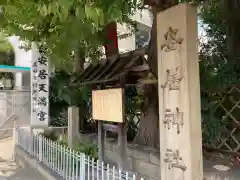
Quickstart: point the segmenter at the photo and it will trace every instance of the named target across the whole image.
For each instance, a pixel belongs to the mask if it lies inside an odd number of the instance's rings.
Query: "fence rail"
[[[123,171],[114,167],[115,166],[111,167],[107,164],[106,166],[104,163],[85,155],[86,154],[76,152],[73,150],[49,139],[41,135],[35,135],[21,128],[17,128],[15,131],[16,141],[16,145],[20,147],[30,154],[35,157],[41,162],[42,162],[59,175],[64,179],[69,180],[143,180],[143,178],[139,178],[136,174],[128,172]]]

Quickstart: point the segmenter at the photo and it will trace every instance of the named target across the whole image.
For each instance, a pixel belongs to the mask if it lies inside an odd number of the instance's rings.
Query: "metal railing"
[[[6,115],[7,116],[11,115],[17,109],[27,102],[30,98],[31,96],[31,92],[29,91],[23,91],[5,90],[6,91],[0,90],[0,101],[3,103],[0,109],[1,111],[5,111]]]
[[[1,106],[0,111],[0,115],[1,119],[0,122],[0,127],[3,128],[2,126],[8,121],[14,117],[12,116],[19,116],[19,112],[21,115],[23,111],[26,115],[27,112],[30,112],[31,105],[30,100],[31,100],[29,91],[0,91],[0,104]]]
[[[143,178],[139,178],[133,173],[123,171],[114,167],[115,166],[111,167],[107,164],[106,166],[104,163],[90,157],[82,153],[76,152],[69,148],[51,140],[41,135],[35,135],[26,130],[18,127],[15,131],[16,141],[16,145],[20,147],[46,165],[56,173],[64,179],[69,180],[115,180],[143,180]]]

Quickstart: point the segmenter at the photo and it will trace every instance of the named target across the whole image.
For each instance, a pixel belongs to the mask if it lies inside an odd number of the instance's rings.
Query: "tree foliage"
[[[8,41],[6,37],[3,32],[0,32],[0,52],[3,53],[10,53],[12,51],[12,47],[10,43]]]
[[[24,40],[36,42],[43,44],[46,48],[51,60],[54,61],[55,66],[60,65],[65,68],[68,63],[68,60],[71,59],[71,54],[79,48],[85,52],[85,56],[96,59],[101,55],[101,45],[103,45],[103,31],[105,26],[111,22],[115,21],[120,23],[125,22],[130,22],[129,16],[133,14],[135,10],[138,6],[138,2],[135,0],[98,0],[96,1],[80,0],[21,0],[17,1],[13,0],[2,0],[0,4],[3,8],[3,13],[1,19],[1,25],[5,32],[10,35],[15,35],[19,36]]]
[[[8,41],[4,33],[0,31],[0,64],[3,65],[13,65],[14,63],[14,54],[13,49],[11,45]],[[0,79],[5,78],[10,79],[14,79],[13,74],[9,72],[0,72]]]
[[[71,81],[72,76],[67,72],[62,70],[60,71],[56,71],[50,78],[50,98],[49,96],[50,102],[50,107],[51,125],[62,126],[67,125],[67,111],[68,107],[72,106],[76,106],[80,107],[81,111],[80,117],[84,117],[86,115],[83,110],[85,106],[85,101],[86,103],[89,99],[89,95],[90,91],[87,87],[83,87],[73,88],[69,86]]]
[[[240,43],[240,25],[240,4],[235,0],[211,0],[205,1],[195,0],[196,3],[199,3],[199,16],[201,20],[202,26],[206,33],[205,41],[201,42],[200,61],[201,96],[202,107],[203,135],[204,143],[213,146],[218,143],[220,138],[226,138],[226,124],[232,124],[231,120],[227,120],[223,123],[221,114],[217,111],[219,102],[225,95],[232,96],[231,94],[227,95],[227,92],[234,86],[240,84],[240,55],[239,51]],[[232,108],[232,104],[225,105],[225,108],[230,109]],[[239,114],[235,114],[237,118]]]

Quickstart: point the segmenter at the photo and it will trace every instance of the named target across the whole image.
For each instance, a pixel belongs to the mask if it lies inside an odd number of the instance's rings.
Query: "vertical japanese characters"
[[[200,85],[199,71],[198,48],[197,21],[197,8],[187,3],[181,3],[166,10],[162,11],[157,14],[157,34],[158,56],[158,73],[159,107],[159,121],[160,147],[160,179],[169,180],[203,180],[202,141],[201,118]]]
[[[44,126],[48,125],[49,115],[49,75],[48,58],[41,49],[37,50],[36,54],[34,54],[32,61],[32,107],[32,126]]]
[[[38,77],[37,79],[38,72],[38,68],[37,59],[32,59],[33,63],[32,61],[32,85],[31,89],[32,97],[32,111],[35,115],[37,112],[37,98],[38,82]]]
[[[41,50],[39,51],[40,55],[38,58],[38,95],[38,99],[37,103],[39,111],[38,110],[37,116],[39,121],[48,121],[48,98],[49,92],[48,94],[49,81],[49,77],[48,72],[49,74],[48,67],[48,60],[47,58]]]
[[[164,119],[163,121],[164,127],[167,127],[167,133],[172,135],[177,135],[175,139],[178,139],[184,124],[184,114],[181,110],[179,106],[180,106],[179,98],[181,89],[181,84],[184,77],[183,75],[181,58],[175,56],[168,59],[168,63],[164,62],[164,65],[161,71],[165,72],[161,87],[163,90],[163,99]],[[166,151],[164,155],[164,161],[168,167],[168,170],[172,170],[172,168],[176,168],[181,170],[184,172],[187,168],[184,163],[184,160],[181,155],[179,148],[175,146],[176,144],[172,146],[169,139],[169,143],[164,151]],[[178,36],[178,30],[171,27],[169,27],[167,32],[164,34],[164,38],[165,42],[161,45],[161,49],[162,53],[176,54],[180,53],[178,51],[184,39]]]

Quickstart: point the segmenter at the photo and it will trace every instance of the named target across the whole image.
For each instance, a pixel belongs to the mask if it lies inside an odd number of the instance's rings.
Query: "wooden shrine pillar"
[[[203,180],[202,147],[201,124],[200,101],[200,86],[199,77],[198,50],[197,23],[197,8],[188,4],[182,3],[178,5],[165,10],[159,13],[157,17],[157,32],[158,54],[159,103],[160,131],[160,155],[161,179],[166,180]]]

